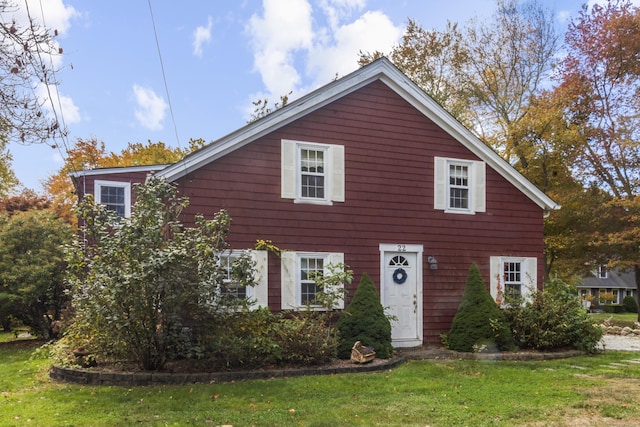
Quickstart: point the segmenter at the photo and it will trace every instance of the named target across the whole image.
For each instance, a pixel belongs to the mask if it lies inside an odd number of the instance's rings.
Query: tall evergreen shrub
[[[638,311],[638,305],[634,297],[630,295],[627,295],[623,300],[624,311],[631,313],[637,313]]]
[[[473,264],[470,269],[463,297],[453,321],[452,326],[447,338],[448,346],[451,350],[466,352],[474,351],[474,346],[481,346],[494,347],[501,350],[510,350],[514,348],[514,344],[509,325],[504,315],[486,288],[477,265]]]
[[[352,300],[339,319],[336,326],[339,332],[341,341],[338,347],[338,358],[349,359],[352,346],[356,341],[360,341],[363,345],[373,347],[376,352],[376,356],[380,358],[390,358],[393,354],[393,348],[391,342],[391,324],[385,313],[375,286],[369,275],[364,273]]]

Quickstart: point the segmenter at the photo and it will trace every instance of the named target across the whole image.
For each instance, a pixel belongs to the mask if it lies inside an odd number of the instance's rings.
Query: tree
[[[104,142],[94,139],[78,139],[68,152],[64,165],[56,174],[49,177],[45,182],[45,188],[52,199],[53,204],[60,215],[71,223],[76,225],[76,218],[72,208],[78,201],[70,174],[74,172],[99,168],[166,164],[170,164],[179,160],[189,153],[203,147],[206,142],[202,139],[191,139],[187,149],[169,147],[162,142],[153,142],[149,141],[145,144],[137,143],[130,143],[118,154],[111,152],[107,152]]]
[[[0,123],[0,197],[6,197],[13,188],[19,184],[19,183],[11,167],[12,157],[7,147],[7,139],[2,131],[2,126]]]
[[[0,24],[0,128],[5,129],[10,140],[22,143],[44,143],[50,138],[64,135],[66,131],[56,117],[51,117],[43,111],[44,104],[49,101],[37,95],[39,86],[51,87],[57,84],[52,58],[62,54],[62,49],[55,40],[57,30],[50,32],[36,23],[31,17],[28,3],[23,4],[30,21],[23,23],[8,19],[19,10],[18,4],[10,0],[0,0],[0,15],[2,20]]]
[[[508,323],[500,309],[489,293],[480,274],[478,266],[474,263],[470,269],[462,299],[452,323],[451,329],[447,336],[448,347],[456,351],[469,352],[480,349],[484,346],[505,350],[510,350],[515,346]]]
[[[559,84],[554,91],[554,96],[564,101],[564,119],[571,131],[567,146],[571,148],[573,170],[577,177],[589,185],[597,186],[611,195],[611,200],[606,205],[601,228],[597,229],[592,244],[593,251],[608,259],[612,265],[633,266],[636,273],[637,287],[640,292],[640,256],[638,252],[640,205],[637,199],[640,189],[640,151],[638,147],[640,132],[639,96],[640,92],[640,65],[637,59],[640,54],[640,9],[626,0],[610,0],[604,5],[584,6],[578,18],[571,23],[566,34],[567,54],[560,67],[558,77]]]
[[[428,94],[455,117],[463,123],[470,124],[469,109],[469,98],[465,86],[460,84],[465,67],[469,60],[467,51],[463,41],[462,33],[458,29],[458,25],[448,22],[445,30],[441,32],[436,30],[425,30],[416,20],[409,20],[401,43],[390,52],[389,59]],[[363,66],[381,57],[383,53],[377,51],[372,53],[360,52],[359,65]]]
[[[7,326],[6,317],[12,316],[18,319],[38,335],[48,339],[54,338],[57,334],[54,322],[59,321],[64,307],[67,301],[63,277],[65,269],[64,255],[62,247],[70,238],[70,227],[53,212],[46,210],[15,211],[11,217],[5,217],[0,223],[0,315],[3,319],[3,326]]]
[[[219,262],[220,253],[228,249],[225,240],[231,220],[225,211],[221,211],[209,220],[197,215],[194,227],[185,227],[178,219],[188,200],[178,196],[177,188],[165,180],[152,177],[145,184],[136,186],[137,200],[130,218],[120,218],[92,200],[91,195],[81,201],[79,209],[84,225],[67,251],[68,275],[76,314],[70,335],[89,349],[103,356],[120,356],[137,362],[141,368],[148,370],[161,369],[172,354],[184,354],[179,347],[189,345],[185,340],[183,328],[200,323],[212,325],[210,319],[218,310],[229,311],[229,299],[220,295],[226,276]],[[243,271],[243,282],[251,286],[253,276],[251,272]],[[198,342],[197,329],[191,328],[192,337],[191,346]]]
[[[365,273],[362,277],[355,293],[349,305],[342,314],[336,325],[340,338],[340,343],[338,347],[338,358],[349,358],[351,349],[355,342],[359,341],[364,345],[374,348],[378,357],[387,358],[393,356],[393,348],[391,342],[391,324],[385,313],[375,286],[369,275]]]

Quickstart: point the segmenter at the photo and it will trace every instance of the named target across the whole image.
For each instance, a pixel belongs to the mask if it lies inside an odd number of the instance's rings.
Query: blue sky
[[[474,17],[488,17],[495,9],[495,0],[302,0],[174,1],[158,0],[16,0],[19,5],[27,1],[34,16],[45,23],[46,27],[59,29],[58,42],[65,51],[58,63],[59,98],[52,103],[64,119],[68,132],[65,142],[69,147],[78,139],[96,138],[104,142],[108,151],[119,152],[130,142],[162,141],[171,146],[186,147],[190,138],[215,140],[244,125],[253,109],[252,101],[264,98],[274,101],[291,90],[295,98],[356,69],[359,50],[388,52],[401,38],[407,18],[415,19],[426,28],[443,29],[447,21],[463,23]],[[59,147],[10,145],[14,170],[24,186],[40,191],[42,181],[59,170],[63,163],[64,141],[52,141]],[[582,0],[543,0],[544,4],[553,10],[562,29],[569,18],[577,16]],[[166,78],[166,88],[156,42],[156,33]]]

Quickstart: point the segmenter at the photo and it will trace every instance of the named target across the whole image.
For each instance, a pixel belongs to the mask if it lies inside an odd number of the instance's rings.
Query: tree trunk
[[[640,322],[640,264],[635,264],[634,267],[634,271],[636,286],[636,298],[635,296],[637,307],[638,305],[638,310],[637,321]]]

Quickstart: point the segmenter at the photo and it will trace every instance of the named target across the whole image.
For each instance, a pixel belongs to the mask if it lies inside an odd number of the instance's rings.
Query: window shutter
[[[344,254],[342,253],[330,253],[328,256],[328,263],[331,264],[336,265],[342,263],[343,265],[344,261]],[[344,309],[344,299],[341,298],[340,300],[336,301],[336,302],[333,306],[334,309]],[[344,289],[344,286],[339,287]]]
[[[537,258],[533,257],[529,258],[525,258],[522,263],[523,273],[523,277],[522,279],[524,284],[522,292],[523,297],[526,301],[530,301],[533,294],[537,288]]]
[[[472,181],[473,189],[472,193],[473,201],[473,212],[486,212],[486,166],[484,162],[474,161],[472,169]]]
[[[502,257],[498,256],[490,256],[490,275],[489,279],[490,285],[490,292],[493,299],[496,300],[498,293],[498,283],[502,284]],[[505,288],[502,288],[503,293]]]
[[[345,164],[344,146],[340,145],[331,145],[329,151],[331,158],[331,171],[332,189],[331,200],[337,202],[345,202]]]
[[[295,199],[296,195],[296,145],[295,141],[283,140],[281,142],[281,198]]]
[[[297,295],[296,284],[297,271],[296,270],[297,263],[296,261],[297,257],[296,252],[286,251],[281,251],[281,309],[284,310],[297,308],[298,306],[296,295]]]
[[[260,251],[252,250],[250,253],[253,260],[256,264],[255,267],[257,275],[256,280],[256,285],[251,290],[252,297],[255,301],[254,305],[250,308],[268,307],[268,251]]]
[[[447,174],[446,167],[447,163],[445,158],[438,157],[434,157],[434,209],[439,210],[445,210],[447,207],[446,196],[447,190],[446,192],[447,185],[446,180]]]

